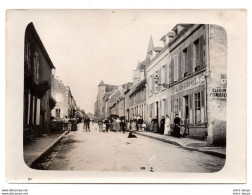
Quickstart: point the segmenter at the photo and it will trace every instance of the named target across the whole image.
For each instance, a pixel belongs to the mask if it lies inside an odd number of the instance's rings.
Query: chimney
[[[175,32],[174,31],[170,31],[167,35],[168,35],[169,40],[169,44],[175,37]]]

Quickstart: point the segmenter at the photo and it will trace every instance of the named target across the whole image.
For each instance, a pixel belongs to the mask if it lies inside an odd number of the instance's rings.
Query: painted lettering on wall
[[[199,75],[194,77],[193,77],[187,80],[182,82],[175,86],[171,87],[171,93],[174,94],[178,93],[185,90],[189,90],[193,88],[197,87],[203,84],[205,84],[205,80],[204,75]]]
[[[213,88],[210,94],[210,97],[214,99],[222,100],[226,100],[227,98],[227,93],[226,88]]]

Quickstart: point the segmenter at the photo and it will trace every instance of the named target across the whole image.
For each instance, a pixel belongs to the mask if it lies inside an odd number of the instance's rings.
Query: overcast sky
[[[136,68],[137,62],[145,59],[150,36],[152,35],[155,46],[162,46],[161,37],[172,29],[175,24],[169,16],[169,11],[159,10],[154,11],[134,10],[114,10],[94,10],[90,11],[84,10],[70,10],[66,11],[60,10],[58,11],[36,11],[31,14],[31,19],[52,61],[56,68],[56,75],[60,77],[63,82],[70,87],[73,95],[79,106],[87,112],[94,113],[94,103],[96,99],[99,84],[102,79],[107,84],[119,85],[132,81],[132,71]]]

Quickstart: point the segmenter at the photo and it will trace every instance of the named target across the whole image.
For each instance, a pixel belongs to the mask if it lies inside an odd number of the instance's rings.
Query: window
[[[174,117],[176,113],[177,115],[178,113],[178,107],[179,109],[178,104],[178,99],[175,99],[174,102]]]
[[[192,59],[193,57],[193,72],[196,72],[198,68],[196,68],[200,66],[200,55],[199,44],[199,40],[198,38],[195,42],[194,40],[193,47],[193,54]]]
[[[34,79],[35,83],[39,84],[38,83],[39,79],[39,63],[38,54],[39,53],[35,52],[34,57]]]
[[[177,81],[178,79],[178,55],[175,55],[174,58],[174,81]]]
[[[185,74],[181,76],[186,77],[188,73],[188,59],[187,48],[185,48],[182,52],[182,66],[184,67],[183,70],[184,68],[184,73],[182,74]]]
[[[201,123],[201,99],[200,92],[195,94],[194,95],[194,102],[195,108],[194,112],[195,116],[195,124],[197,124]]]

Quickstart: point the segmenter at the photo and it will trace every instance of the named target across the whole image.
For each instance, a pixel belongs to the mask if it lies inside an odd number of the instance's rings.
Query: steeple
[[[149,41],[149,43],[146,57],[147,58],[151,50],[152,51],[154,48],[154,42],[153,44],[152,34]]]
[[[102,79],[100,83],[98,86],[98,87],[101,86],[105,86],[104,82],[103,81]]]

